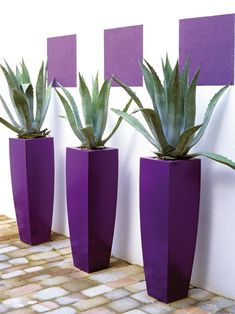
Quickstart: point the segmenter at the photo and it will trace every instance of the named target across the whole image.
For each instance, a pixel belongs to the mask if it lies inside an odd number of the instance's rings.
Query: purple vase
[[[199,211],[200,187],[200,159],[169,161],[159,160],[152,158],[141,158],[140,163],[140,209],[141,229],[142,245],[144,264],[144,268],[148,294],[162,302],[169,303],[187,297],[190,281],[193,263],[196,241]]]
[[[69,226],[71,243],[74,265],[80,269],[87,272],[92,272],[107,268],[109,265],[114,229],[116,209],[118,174],[118,150],[110,148],[95,150],[88,150],[76,148],[67,148],[66,157],[66,176],[67,198],[67,203]]]
[[[50,240],[53,209],[54,189],[54,149],[53,138],[23,139],[11,138],[9,139],[11,176],[12,186],[16,215],[20,238],[24,242],[28,244],[35,245],[46,242]]]

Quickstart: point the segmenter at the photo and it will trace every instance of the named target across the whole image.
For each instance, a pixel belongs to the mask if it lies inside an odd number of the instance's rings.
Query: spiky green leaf
[[[192,80],[192,81],[186,92],[184,100],[184,116],[185,114],[184,123],[184,130],[185,130],[193,126],[194,126],[195,122],[196,110],[196,86],[200,71],[200,68],[199,68],[196,73]]]
[[[202,126],[203,125],[198,125],[189,128],[182,133],[179,139],[179,141],[176,146],[174,152],[173,151],[174,156],[181,156],[187,153],[189,149],[189,144],[192,137],[195,132],[199,130]]]
[[[7,127],[8,128],[12,130],[12,131],[17,133],[18,135],[20,132],[20,130],[16,127],[15,126],[10,124],[9,122],[4,119],[0,117],[0,123],[1,123]]]
[[[83,134],[77,124],[76,121],[75,117],[71,108],[68,102],[62,94],[57,90],[56,91],[56,92],[60,99],[64,107],[66,114],[67,118],[72,129],[74,133],[82,143],[83,144],[87,143],[86,142],[86,140]]]
[[[31,81],[29,73],[27,68],[23,59],[22,60],[21,67],[22,71],[21,75],[22,81],[22,83],[31,83]]]
[[[226,157],[215,153],[209,152],[197,152],[193,154],[190,154],[191,157],[195,157],[202,156],[206,157],[215,161],[223,164],[235,170],[235,162],[231,160]]]
[[[107,80],[105,80],[101,88],[98,98],[97,103],[92,104],[96,107],[96,114],[93,118],[94,132],[96,137],[98,141],[100,141],[103,135],[106,126],[108,113],[108,109],[109,97],[110,92],[111,82]]]
[[[170,151],[172,151],[172,146],[168,144],[166,137],[165,137],[161,122],[161,120],[158,114],[156,114],[156,111],[147,108],[143,108],[135,111],[136,112],[140,111],[144,113],[145,115],[145,119],[148,120],[148,126],[150,126],[150,129],[156,141],[160,144],[161,150],[164,154],[166,154]]]
[[[134,101],[137,105],[139,108],[143,108],[143,106],[140,100],[132,90],[131,88],[126,85],[126,84],[114,77],[113,76],[113,80],[121,86]]]
[[[139,132],[153,145],[159,150],[161,151],[161,148],[159,144],[151,135],[139,121],[133,116],[125,112],[115,109],[110,109],[121,117],[131,125]]]
[[[209,122],[215,107],[217,103],[222,95],[227,89],[229,86],[230,85],[225,85],[227,86],[222,87],[213,97],[209,103],[202,123],[203,125],[197,134],[192,141],[190,147],[192,147],[200,140],[204,133]]]
[[[146,88],[154,106],[156,105],[155,102],[155,91],[153,78],[149,69],[142,63],[140,63],[140,66],[142,70],[143,75]]]
[[[83,127],[80,117],[78,109],[75,101],[73,97],[67,89],[59,83],[57,81],[57,83],[61,89],[62,89],[68,100],[73,111],[76,121],[77,125],[79,128],[83,128]]]
[[[22,83],[21,77],[21,73],[17,65],[16,67],[16,77],[18,81]]]
[[[3,72],[7,82],[9,90],[9,93],[13,106],[18,119],[21,125],[23,124],[23,120],[22,120],[20,112],[19,112],[17,107],[14,102],[12,91],[15,88],[19,88],[20,86],[20,84],[16,82],[15,78],[14,77],[14,72],[11,76],[9,73],[6,68],[2,65],[0,65],[1,69]],[[9,68],[9,65],[8,66]],[[12,71],[11,72],[12,74]]]
[[[186,62],[185,62],[183,70],[180,77],[181,94],[182,100],[184,103],[184,100],[186,93],[188,89],[189,73],[189,69],[190,57],[189,55],[186,59]]]
[[[124,118],[120,117],[119,118],[116,124],[111,132],[105,139],[101,141],[101,145],[104,146],[109,139],[113,136],[119,127],[123,119]],[[129,108],[132,101],[132,98],[131,98],[126,105],[122,111],[123,112],[127,112]]]
[[[42,62],[38,75],[36,85],[36,108],[35,121],[35,125],[39,125],[41,120],[41,116],[43,108],[43,104],[45,96],[45,92],[44,75],[44,63]]]
[[[142,104],[141,102],[134,92],[124,83],[114,77],[114,81],[118,83],[128,94],[134,101],[140,109],[144,109]],[[152,129],[152,133],[154,134],[155,133],[155,129],[153,128],[151,120],[149,120],[149,116],[148,115],[147,116],[145,111],[142,111],[143,115],[150,129]],[[157,119],[160,120],[160,119],[157,107],[155,113],[158,117]],[[162,125],[161,126],[162,128]],[[163,130],[162,131],[163,133]],[[155,138],[156,140],[156,137]]]
[[[168,54],[166,54],[166,56],[165,65],[162,59],[162,66],[164,77],[164,86],[166,90],[167,90],[170,84],[170,82],[172,75],[173,71],[171,65],[169,61]]]
[[[83,77],[82,77],[80,73],[79,74],[79,89],[82,101],[82,105],[83,115],[85,120],[85,124],[88,125],[93,125],[92,108],[92,102],[90,93],[88,88]]]
[[[98,71],[95,78],[96,79],[92,78],[92,97],[93,111],[95,115],[96,113],[96,107],[93,105],[96,104],[98,102],[99,92],[99,88],[98,75]]]
[[[39,115],[40,120],[39,121],[37,125],[36,123],[36,128],[39,130],[42,126],[44,121],[49,107],[51,96],[52,86],[52,82],[47,88],[46,90],[44,99],[42,108],[41,113],[40,117]]]
[[[28,84],[28,85],[25,91],[25,95],[27,102],[29,111],[30,121],[33,121],[34,119],[34,111],[33,113],[34,107],[34,93],[32,84]]]
[[[178,62],[178,60],[174,69],[171,77],[169,82],[168,95],[167,93],[168,105],[168,132],[167,137],[168,141],[172,146],[176,145],[179,139],[182,129],[183,131],[184,125],[184,118],[183,113],[184,109],[183,104],[181,100],[181,96],[180,79]]]
[[[11,89],[16,88],[20,89],[20,84],[22,83],[18,81],[16,76],[14,72],[6,61],[5,59],[6,68],[5,68],[2,66],[1,66],[7,80],[9,86],[9,88],[11,84]],[[6,72],[9,75],[7,76],[6,77]]]
[[[24,94],[19,91],[15,88],[13,90],[13,96],[14,102],[21,116],[23,122],[23,126],[27,129],[31,129],[30,116],[27,100]]]
[[[16,122],[11,113],[5,101],[1,95],[0,94],[0,99],[4,109],[6,112],[12,123],[15,127],[19,129],[20,127],[20,125]]]
[[[167,137],[168,126],[167,113],[166,98],[166,94],[161,82],[156,72],[152,66],[145,60],[146,63],[150,71],[146,71],[147,68],[145,69],[143,64],[142,71],[143,69],[144,79],[146,75],[149,78],[144,82],[146,83],[150,82],[150,84],[149,88],[151,88],[152,87],[153,91],[151,92],[153,95],[153,99],[152,99],[154,110],[158,113],[159,113],[164,131]],[[152,80],[153,85],[151,86],[151,78]]]
[[[86,138],[86,142],[85,147],[92,149],[96,148],[97,146],[96,140],[95,139],[95,135],[93,130],[93,126],[91,124],[90,126],[86,126],[86,127],[81,129],[81,133],[82,132],[84,137]]]

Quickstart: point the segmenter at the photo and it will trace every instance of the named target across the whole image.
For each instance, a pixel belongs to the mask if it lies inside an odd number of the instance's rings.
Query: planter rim
[[[98,152],[96,153],[100,152],[114,150],[118,150],[118,148],[112,147],[107,147],[100,149],[86,149],[78,147],[65,147],[68,149],[76,150],[86,153],[93,153]]]
[[[18,140],[23,141],[31,141],[40,140],[44,140],[53,139],[53,137],[46,137],[36,138],[26,139],[14,137],[14,138],[11,137],[8,139],[18,141]]]
[[[174,163],[187,162],[195,160],[202,160],[199,158],[183,159],[170,160],[166,160],[160,159],[156,157],[153,157],[147,156],[145,157],[140,157],[140,159],[145,159],[152,160],[164,163]]]

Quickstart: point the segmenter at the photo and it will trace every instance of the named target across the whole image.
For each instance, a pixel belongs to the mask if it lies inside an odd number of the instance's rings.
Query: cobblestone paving
[[[112,257],[109,269],[90,274],[81,271],[73,267],[69,239],[61,235],[53,233],[51,241],[42,245],[30,246],[21,242],[18,237],[18,231],[15,221],[4,216],[0,216],[0,313],[17,314],[45,313],[56,314],[72,314],[76,313],[91,314],[109,314],[118,313],[139,314],[143,313],[158,314],[172,313],[179,314],[235,313],[235,301],[224,298],[198,288],[191,287],[188,298],[168,304],[161,303],[147,295],[144,278],[143,267],[132,265]]]

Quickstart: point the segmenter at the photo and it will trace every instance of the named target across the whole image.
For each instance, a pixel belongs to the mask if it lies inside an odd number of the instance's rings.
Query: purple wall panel
[[[215,85],[234,84],[234,28],[235,14],[227,14],[227,15],[193,18],[180,20],[179,25],[179,60],[181,67],[189,52],[191,57],[191,69],[190,76],[192,79],[192,75],[200,65],[201,69],[198,85]]]
[[[76,35],[67,35],[65,36],[55,37],[47,39],[47,44],[48,66],[48,81],[50,82],[55,79],[57,81],[61,84],[66,87],[76,87],[77,83],[77,78],[76,80],[77,75],[76,58]]]
[[[104,30],[104,73],[105,79],[109,79],[113,75],[124,82],[130,86],[143,86],[143,79],[141,69],[140,71],[139,61],[142,61],[143,57],[143,25],[136,25],[138,26],[133,26],[111,29]],[[114,81],[111,85],[118,86]]]

